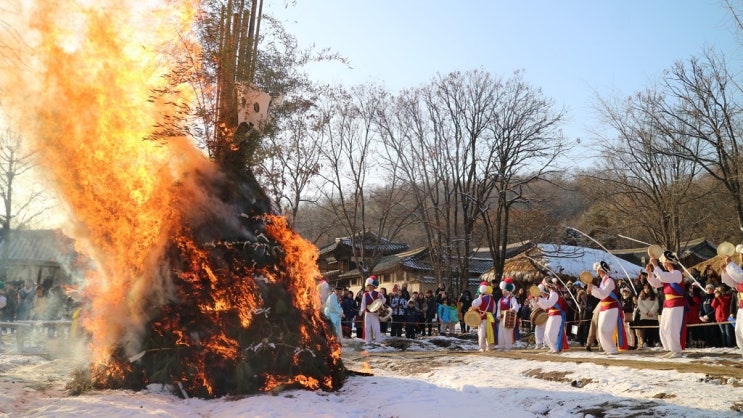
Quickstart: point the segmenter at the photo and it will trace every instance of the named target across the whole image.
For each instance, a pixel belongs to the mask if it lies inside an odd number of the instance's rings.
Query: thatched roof
[[[721,256],[715,256],[711,258],[698,263],[688,268],[688,270],[695,269],[700,272],[704,272],[707,266],[711,266],[714,271],[719,274],[723,259]],[[731,257],[732,260],[740,265],[742,260],[736,256],[733,257]]]
[[[631,277],[636,277],[642,269],[640,266],[617,258],[602,250],[565,245],[545,244],[538,244],[537,246],[521,253],[507,260],[504,267],[504,274],[523,284],[533,284],[554,273],[566,281],[577,279],[582,271],[588,271],[595,275],[593,264],[598,261],[606,261],[610,266],[612,276],[618,278],[626,277],[625,273]],[[494,277],[492,269],[480,276],[484,280],[490,281]]]

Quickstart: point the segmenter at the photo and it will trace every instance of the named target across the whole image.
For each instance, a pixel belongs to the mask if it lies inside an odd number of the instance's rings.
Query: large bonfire
[[[190,1],[94,0],[44,1],[13,0],[0,11],[8,15],[0,29],[0,90],[7,123],[17,126],[38,152],[49,181],[68,206],[76,237],[87,242],[98,267],[85,280],[86,305],[80,320],[89,340],[91,380],[96,387],[139,389],[151,383],[169,383],[184,396],[210,397],[251,393],[289,387],[331,390],[340,386],[344,377],[339,344],[321,316],[314,281],[317,276],[316,249],[288,228],[283,218],[271,214],[270,206],[246,170],[222,170],[212,164],[186,138],[174,137],[163,142],[143,141],[159,123],[168,118],[174,101],[188,102],[189,97],[168,97],[169,104],[151,98],[151,92],[161,86],[170,65],[163,51],[173,52],[191,25],[195,12]]]

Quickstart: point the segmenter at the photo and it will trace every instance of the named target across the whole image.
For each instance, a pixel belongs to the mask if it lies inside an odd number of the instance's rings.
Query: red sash
[[[685,302],[684,298],[683,289],[680,284],[674,283],[664,283],[663,288],[665,299],[663,304],[663,308],[683,307],[685,306]]]

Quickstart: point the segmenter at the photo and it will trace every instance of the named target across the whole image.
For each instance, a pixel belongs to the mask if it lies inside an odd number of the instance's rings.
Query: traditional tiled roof
[[[374,267],[374,274],[383,274],[399,267],[413,271],[422,272],[434,272],[429,257],[429,251],[427,247],[421,247],[415,249],[383,257],[380,260]],[[488,268],[492,267],[492,260],[487,258],[471,258],[469,265],[470,274],[479,275],[486,271]],[[356,277],[360,274],[357,268],[340,275],[341,278],[352,277]]]
[[[56,266],[69,261],[74,254],[74,241],[57,230],[16,230],[11,232],[9,239],[3,239],[0,243],[0,254],[3,254],[7,247],[7,259],[9,264],[25,264],[45,266]]]
[[[526,240],[508,244],[507,243],[505,257],[509,258],[530,248],[534,247],[535,244],[529,240]],[[474,257],[486,259],[491,259],[491,255],[489,247],[479,247],[472,250],[471,253]]]
[[[398,253],[409,249],[409,245],[405,243],[396,243],[380,237],[370,232],[363,233],[363,239],[359,240],[361,234],[355,238],[356,242],[352,242],[352,237],[348,237],[336,238],[335,241],[319,248],[320,257],[333,252],[340,247],[344,247],[350,250],[354,247],[358,249],[363,248],[365,253],[371,253],[376,252],[377,254],[386,255]]]
[[[419,248],[386,256],[381,258],[374,268],[374,274],[382,274],[395,269],[399,265],[404,263],[407,258],[418,256],[423,253],[427,253],[427,247],[421,247]],[[358,269],[354,269],[338,275],[341,278],[358,277],[360,273]]]

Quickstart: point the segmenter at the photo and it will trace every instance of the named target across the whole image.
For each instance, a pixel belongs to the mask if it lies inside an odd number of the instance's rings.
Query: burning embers
[[[344,379],[345,371],[340,358],[340,346],[319,313],[314,286],[316,249],[288,228],[284,218],[265,214],[264,202],[255,200],[254,191],[230,181],[202,182],[203,187],[212,187],[211,196],[221,193],[223,202],[216,199],[214,208],[223,208],[205,213],[203,207],[184,213],[179,226],[163,257],[163,267],[172,272],[173,293],[162,303],[156,303],[162,297],[153,293],[150,310],[142,314],[150,318],[142,333],[141,351],[132,355],[129,342],[120,342],[114,349],[109,362],[93,366],[92,377],[95,387],[140,389],[151,383],[166,383],[180,388],[182,396],[209,397],[253,393],[291,387],[328,390],[338,388]],[[225,207],[235,208],[234,217],[221,218]],[[180,203],[193,209],[192,200],[185,198]]]

